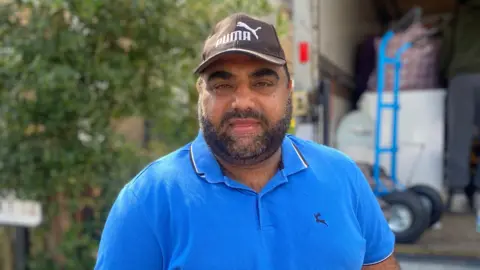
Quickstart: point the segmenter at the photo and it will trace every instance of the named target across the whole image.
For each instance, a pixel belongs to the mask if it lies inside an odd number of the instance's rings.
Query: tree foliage
[[[149,151],[155,155],[161,154],[191,139],[197,131],[196,108],[196,96],[192,71],[200,58],[201,45],[214,23],[231,12],[242,11],[258,15],[271,11],[266,1],[229,0],[73,0],[25,1],[10,1],[0,6],[0,95],[2,102],[0,108],[0,186],[4,190],[15,190],[18,196],[41,201],[46,219],[41,227],[32,230],[33,249],[30,264],[31,269],[92,269],[100,232],[112,201],[120,189],[153,156],[140,154],[137,144],[130,144],[119,135],[112,123],[126,117],[137,116],[148,119],[163,151]]]

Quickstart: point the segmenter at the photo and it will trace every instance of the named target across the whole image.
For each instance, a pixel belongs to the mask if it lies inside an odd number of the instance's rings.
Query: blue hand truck
[[[398,141],[398,121],[400,106],[399,98],[400,86],[400,73],[402,66],[402,54],[414,46],[417,42],[439,31],[434,28],[421,38],[404,43],[395,53],[393,57],[387,55],[388,44],[397,33],[402,31],[420,20],[422,12],[420,8],[416,7],[411,10],[391,29],[385,33],[381,39],[378,50],[377,67],[377,96],[375,130],[374,147],[374,162],[372,170],[372,175],[375,182],[373,189],[374,194],[390,205],[390,212],[391,216],[388,221],[391,228],[395,235],[398,243],[413,243],[432,225],[438,222],[443,212],[443,202],[439,193],[429,186],[419,185],[407,188],[399,182],[397,175],[397,156],[399,148]],[[382,114],[386,110],[392,110],[392,121],[391,146],[381,146]],[[389,64],[394,66],[392,96],[393,102],[384,102],[386,68]],[[390,174],[388,178],[393,184],[393,188],[387,188],[383,181],[385,174],[382,170],[380,163],[381,154],[390,154]]]

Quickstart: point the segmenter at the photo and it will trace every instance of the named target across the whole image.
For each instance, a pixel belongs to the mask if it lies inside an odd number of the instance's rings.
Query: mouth
[[[250,118],[237,118],[229,121],[228,122],[228,128],[232,134],[238,136],[242,136],[256,134],[261,128],[261,124],[258,120]]]

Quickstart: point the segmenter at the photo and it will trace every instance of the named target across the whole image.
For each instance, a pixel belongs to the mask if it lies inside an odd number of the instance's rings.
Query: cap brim
[[[223,56],[227,54],[237,53],[241,53],[253,56],[261,59],[273,64],[280,65],[285,65],[286,61],[283,59],[276,57],[260,53],[254,51],[237,48],[232,48],[220,52],[212,56],[201,63],[194,71],[195,75],[201,72],[205,69],[211,64]]]

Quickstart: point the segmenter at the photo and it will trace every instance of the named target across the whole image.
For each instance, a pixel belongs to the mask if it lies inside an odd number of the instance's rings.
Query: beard
[[[246,110],[235,110],[227,112],[222,118],[217,128],[204,114],[199,103],[199,116],[200,128],[207,144],[215,156],[232,165],[253,165],[264,161],[271,157],[280,147],[287,132],[292,118],[292,101],[290,96],[285,107],[285,112],[282,118],[276,122],[272,123],[261,113],[252,109]],[[260,124],[263,130],[259,134],[253,135],[249,138],[249,144],[242,143],[242,138],[236,138],[228,134],[228,121],[234,118],[238,119],[247,118],[256,119]]]

